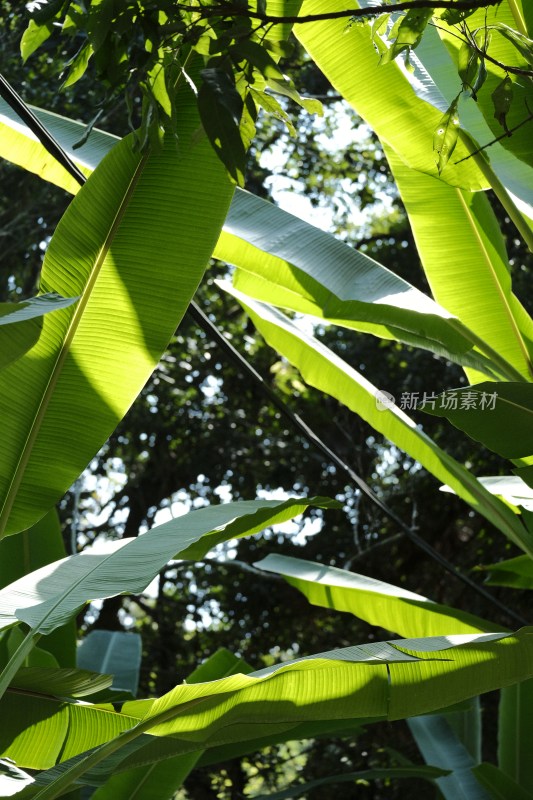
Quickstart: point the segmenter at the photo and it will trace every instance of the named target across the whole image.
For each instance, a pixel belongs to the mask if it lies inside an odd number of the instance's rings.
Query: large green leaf
[[[140,720],[138,726],[65,770],[56,784],[43,791],[42,798],[50,798],[79,777],[143,733],[149,732],[153,736],[172,736],[173,748],[181,743],[182,753],[191,753],[203,747],[252,739],[267,723],[273,732],[286,732],[288,739],[292,728],[305,721],[354,719],[371,715],[396,719],[429,711],[527,677],[532,673],[533,634],[529,628],[514,635],[489,634],[395,640],[342,648],[263,669],[248,675],[236,675],[211,682],[177,686],[162,698],[125,703],[120,713],[107,715],[116,718],[115,729],[136,717]],[[66,734],[69,738],[68,752],[62,751],[62,759],[70,758],[77,736],[79,745],[83,738],[83,714],[101,714],[99,707],[75,706],[76,711]],[[52,731],[55,718],[66,714],[65,706],[56,702],[57,712],[50,707],[47,718],[36,714],[32,735],[44,736],[49,732],[58,743],[65,732]],[[22,734],[14,739],[19,763],[23,767],[29,758],[35,764],[37,759]],[[14,730],[19,723],[7,716],[10,730]],[[57,752],[55,744],[49,748]]]
[[[200,280],[219,233],[233,191],[223,169],[206,142],[197,142],[194,135],[198,125],[195,97],[186,85],[179,94],[180,147],[171,136],[162,151],[142,156],[133,152],[131,138],[122,141],[111,151],[70,205],[47,249],[41,279],[42,291],[80,297],[76,307],[45,315],[41,339],[30,352],[0,373],[0,412],[5,421],[0,453],[0,534],[16,533],[36,521],[68,488],[121,419],[151,373],[182,316]]]
[[[450,770],[452,774],[437,779],[437,785],[445,800],[489,800],[490,796],[477,781],[471,771],[477,763],[450,727],[445,717],[441,716],[414,717],[408,720],[408,725],[427,764],[437,766],[445,770]]]
[[[533,681],[527,680],[514,686],[503,689],[500,696],[498,731],[498,763],[501,770],[525,790],[533,795],[533,763],[531,757],[531,744],[533,733]]]
[[[163,566],[175,556],[189,557],[200,558],[220,541],[255,533],[270,525],[286,521],[302,512],[311,504],[326,508],[340,506],[336,501],[319,498],[309,500],[292,498],[283,502],[262,500],[241,502],[203,508],[159,526],[136,538],[107,542],[99,553],[83,552],[48,565],[21,578],[0,591],[0,628],[12,627],[22,621],[32,628],[27,640],[7,666],[0,680],[0,694],[6,688],[32,643],[32,636],[49,633],[66,622],[91,599],[101,599],[125,592],[141,593]]]
[[[479,631],[494,631],[502,628],[466,612],[433,602],[427,598],[400,587],[391,585],[366,576],[304,560],[276,554],[272,554],[254,564],[257,568],[283,576],[287,582],[302,592],[312,604],[340,611],[349,612],[371,624],[402,635],[419,637]]]
[[[533,455],[533,385],[525,383],[496,383],[486,382],[466,388],[450,389],[441,395],[434,401],[421,405],[421,410],[433,415],[448,418],[453,425],[490,449],[509,459],[517,459]]]
[[[492,363],[472,350],[474,343],[469,333],[459,321],[428,297],[378,263],[327,233],[261,199],[239,190],[235,195],[214,253],[215,256],[239,267],[234,278],[234,285],[244,293],[263,301],[320,317],[340,325],[427,349],[462,364],[470,365],[491,374]]]
[[[46,150],[29,129],[5,101],[0,98],[0,157],[26,169],[75,195],[80,187],[76,180]],[[117,137],[94,128],[90,136],[81,148],[73,150],[73,145],[82,139],[86,126],[82,124],[45,110],[31,107],[34,114],[61,146],[66,153],[86,175],[90,174],[118,141]]]
[[[484,194],[467,192],[448,185],[408,168],[390,149],[385,149],[403,201],[405,205],[423,266],[434,296],[447,310],[458,317],[464,325],[485,343],[520,375],[529,380],[531,373],[531,354],[533,350],[533,322],[513,293],[505,243],[495,216]]]
[[[372,39],[370,25],[357,24],[347,25],[346,18],[296,25],[293,32],[331,83],[377,133],[380,138],[394,149],[411,167],[434,176],[439,176],[433,153],[433,133],[443,113],[417,95],[398,63],[392,62],[381,66]],[[487,188],[487,183],[471,158],[459,166],[449,161],[441,176],[446,182],[472,190]],[[300,14],[325,13],[332,11],[330,0],[305,0]],[[454,155],[455,160],[463,158],[468,152],[463,142],[459,142]]]
[[[378,390],[365,378],[312,336],[306,334],[286,317],[276,310],[252,300],[225,282],[222,287],[237,298],[250,315],[254,323],[270,345],[297,367],[307,383],[335,397],[358,414],[377,430],[416,459],[439,479],[453,488],[456,493],[494,524],[522,549],[527,553],[533,554],[533,542],[522,524],[507,506],[491,494],[463,467],[432,441],[402,410],[395,406],[380,409],[377,405]]]
[[[408,344],[427,348],[458,362],[473,366],[490,374],[491,364],[471,351],[472,343],[456,319],[429,298],[376,262],[324,232],[267,202],[237,188],[232,201],[224,227],[214,252],[214,256],[240,267],[236,286],[256,298],[334,320],[340,324],[386,338],[396,338]],[[3,108],[0,99],[0,119],[5,121],[0,130],[0,155],[10,155],[20,166],[40,173],[42,177],[74,192],[79,188],[62,168],[59,173],[47,159],[45,149],[31,139],[32,133],[17,121],[13,111]],[[98,130],[80,150],[72,151],[71,143],[80,135],[80,124],[39,109],[33,110],[72,158],[87,171],[95,168],[116,139]],[[303,250],[294,244],[304,237],[307,245]]]
[[[397,339],[407,344],[424,348],[492,377],[495,366],[472,348],[472,336],[457,319],[413,287],[374,261],[325,233],[283,211],[271,204],[237,188],[225,224],[214,253],[218,258],[241,267],[236,276],[236,285],[248,294],[262,300],[323,317],[338,324],[388,339]],[[84,169],[95,168],[113,138],[98,130],[94,148],[87,144],[79,151],[71,151],[70,144],[79,134],[78,124],[44,111],[34,109],[64,148],[76,160],[78,152],[84,152]],[[0,127],[0,154],[9,154],[18,138],[31,137],[29,130],[17,124],[6,113],[4,131]],[[17,164],[37,172],[45,159],[45,149],[33,144],[29,153],[21,146]],[[51,168],[41,175],[48,180],[58,181],[60,176]],[[296,236],[305,238],[306,248],[295,247]],[[63,182],[64,189],[70,184]]]

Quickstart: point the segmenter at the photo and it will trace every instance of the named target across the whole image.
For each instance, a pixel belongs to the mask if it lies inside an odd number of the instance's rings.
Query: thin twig
[[[472,152],[466,156],[459,160],[454,162],[454,165],[459,164],[477,155],[498,142],[509,137],[520,128],[527,123],[533,120],[533,113],[530,113],[530,115],[515,126]]]
[[[229,3],[216,6],[196,7],[192,10],[191,5],[177,4],[175,9],[198,13],[203,19],[221,15],[228,16],[240,16],[260,20],[266,24],[301,24],[347,18],[357,19],[375,17],[385,13],[392,13],[398,11],[407,11],[415,9],[431,9],[474,10],[499,5],[502,0],[438,0],[434,3],[429,0],[405,0],[405,2],[400,2],[369,8],[353,8],[307,15],[274,16],[260,11],[252,11],[240,5]]]

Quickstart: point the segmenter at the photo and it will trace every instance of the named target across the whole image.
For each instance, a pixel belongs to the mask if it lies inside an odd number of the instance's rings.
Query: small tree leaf
[[[70,63],[68,74],[66,79],[60,89],[64,89],[74,84],[82,77],[86,70],[90,59],[93,53],[92,45],[88,42],[85,42]]]
[[[205,68],[201,73],[203,82],[198,94],[198,108],[203,127],[216,153],[226,168],[231,179],[239,185],[243,186],[246,155],[245,145],[242,139],[240,128],[241,119],[243,112],[243,100],[237,91],[230,75],[223,70],[216,68]]]
[[[433,148],[435,155],[439,174],[443,171],[456,146],[458,138],[459,128],[458,106],[459,94],[452,102],[446,113],[442,116],[434,133],[433,140]]]
[[[501,125],[505,131],[509,133],[506,118],[511,106],[513,98],[513,83],[509,76],[506,76],[496,87],[492,93],[491,97],[494,105],[494,117]]]
[[[420,42],[427,25],[433,14],[433,9],[412,9],[405,14],[398,27],[396,38],[391,47],[382,55],[380,63],[385,64],[393,60],[401,53],[415,48]],[[391,32],[391,36],[394,36],[395,28]]]
[[[289,116],[285,111],[277,100],[271,95],[265,92],[260,92],[252,88],[251,89],[253,97],[257,104],[267,112],[271,114],[281,121],[284,122],[292,136],[296,136],[296,131],[292,122]]]
[[[458,72],[463,84],[463,90],[473,89],[473,84],[478,73],[479,61],[478,53],[472,48],[469,42],[465,41],[460,48],[458,54]]]
[[[21,39],[20,46],[20,51],[24,63],[36,49],[37,50],[40,45],[49,38],[53,31],[53,25],[52,21],[39,25],[36,21],[31,19]]]

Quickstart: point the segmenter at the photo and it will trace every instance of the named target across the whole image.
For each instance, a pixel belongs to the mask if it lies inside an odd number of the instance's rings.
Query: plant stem
[[[23,664],[25,659],[31,651],[42,634],[36,633],[30,629],[24,639],[10,659],[6,666],[0,675],[0,700],[8,688],[13,678]]]

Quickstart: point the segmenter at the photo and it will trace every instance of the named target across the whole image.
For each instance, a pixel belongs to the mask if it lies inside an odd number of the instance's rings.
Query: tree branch
[[[251,11],[243,6],[230,3],[222,3],[218,6],[200,7],[193,10],[199,13],[203,18],[216,16],[220,14],[234,16],[242,16],[251,19],[256,19],[266,24],[298,24],[346,18],[361,19],[378,16],[384,13],[417,9],[448,9],[460,11],[474,10],[499,5],[502,0],[405,0],[400,2],[368,8],[356,8],[298,16],[277,16],[258,11]],[[176,9],[181,10],[191,11],[191,5],[177,4]]]

